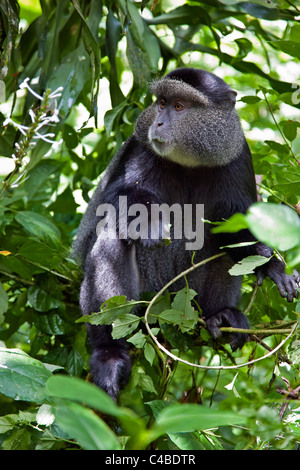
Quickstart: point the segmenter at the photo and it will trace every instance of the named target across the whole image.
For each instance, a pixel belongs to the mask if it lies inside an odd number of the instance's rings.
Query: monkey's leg
[[[81,287],[80,302],[83,314],[90,314],[94,312],[99,312],[101,304],[111,297],[118,295],[126,295],[128,299],[138,298],[138,274],[135,261],[135,246],[128,247],[121,240],[102,240],[98,239],[86,259],[85,266],[85,277]],[[120,389],[125,386],[129,378],[131,367],[125,339],[114,340],[111,335],[111,326],[107,325],[97,326],[88,324],[88,332],[93,350],[90,363],[93,382],[108,393],[112,398],[116,399]]]
[[[229,257],[225,256],[222,260],[216,260],[205,270],[206,274],[205,284],[199,297],[199,303],[202,309],[204,318],[208,329],[211,333],[214,339],[218,339],[223,336],[226,340],[229,334],[222,334],[219,327],[231,327],[244,329],[248,329],[249,325],[245,316],[236,308],[240,297],[242,276],[230,276],[228,269],[233,264]],[[243,333],[234,333],[230,334],[229,341],[233,351],[241,347],[245,344],[248,335]]]

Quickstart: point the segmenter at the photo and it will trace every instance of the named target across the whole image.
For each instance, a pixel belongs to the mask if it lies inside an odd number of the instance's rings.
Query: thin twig
[[[264,348],[269,351],[270,351],[273,349],[270,347],[264,342],[254,334],[251,334],[251,336],[254,341],[259,344]],[[278,353],[278,358],[280,361],[281,362],[285,362],[289,364],[291,364],[291,362],[288,358],[288,357],[281,355],[283,354]]]
[[[234,333],[255,334],[264,334],[268,335],[279,334],[289,334],[291,330],[289,329],[261,329],[246,329],[230,327],[220,327],[220,331],[230,333]]]
[[[289,149],[290,151],[290,153],[295,160],[298,166],[299,164],[299,162],[294,153],[292,149],[292,148],[288,142],[275,117],[271,106],[266,96],[265,92],[263,92],[264,98],[266,102],[269,109],[271,115],[273,119],[275,124],[279,131],[285,143]]]
[[[244,311],[245,316],[250,310],[254,302],[256,295],[258,291],[258,284],[256,283],[254,287],[252,295],[250,301],[248,305]]]
[[[292,389],[289,382],[285,377],[281,377],[281,378],[285,383],[287,386],[287,390],[279,388],[277,388],[277,392],[285,396],[285,400],[299,400],[300,398],[300,386],[298,386],[294,389]],[[288,401],[285,401],[282,406],[280,411],[279,414],[280,421],[282,421],[283,417],[288,406]]]

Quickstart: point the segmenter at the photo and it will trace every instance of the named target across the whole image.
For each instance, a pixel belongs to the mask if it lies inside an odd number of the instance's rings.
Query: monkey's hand
[[[248,329],[249,325],[247,320],[245,316],[238,310],[234,308],[227,308],[205,319],[207,327],[214,339],[219,339],[223,336],[225,340],[229,335],[229,340],[232,351],[234,351],[239,348],[242,348],[247,340],[248,335],[244,333],[226,333],[222,333],[219,328],[223,326],[224,327],[231,327],[235,328]]]
[[[286,298],[288,302],[292,302],[294,298],[298,298],[298,289],[300,286],[300,277],[298,272],[295,270],[293,275],[289,275],[285,273],[284,265],[279,259],[272,257],[268,263],[256,269],[257,281],[259,286],[261,286],[265,277],[269,276],[272,281],[276,284],[282,297]]]

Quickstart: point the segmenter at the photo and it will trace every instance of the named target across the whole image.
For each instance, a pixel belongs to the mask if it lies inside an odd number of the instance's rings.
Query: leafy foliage
[[[300,347],[299,328],[289,337],[292,328],[299,320],[300,302],[286,303],[269,279],[258,289],[252,271],[262,260],[247,259],[231,274],[245,274],[240,308],[248,314],[252,332],[247,345],[233,356],[228,345],[214,343],[206,329],[192,291],[188,287],[172,295],[166,291],[152,303],[147,319],[151,335],[145,327],[145,310],[152,298],[147,296],[139,302],[129,302],[121,296],[111,299],[93,315],[82,318],[77,304],[81,273],[70,254],[70,247],[90,195],[111,157],[132,132],[137,115],[152,100],[146,89],[149,80],[178,66],[187,65],[204,68],[222,76],[238,93],[239,114],[252,150],[261,201],[245,215],[238,214],[214,229],[235,231],[248,226],[257,237],[275,248],[285,260],[289,272],[300,266],[299,213],[300,181],[298,119],[300,98],[299,77],[300,39],[299,8],[294,1],[281,0],[244,2],[232,0],[166,1],[136,3],[129,0],[71,0],[26,1],[2,0],[0,7],[0,124],[0,171],[3,181],[0,191],[0,440],[2,449],[145,449],[151,444],[156,449],[297,449],[300,441],[299,386]],[[86,340],[85,322],[112,324],[114,338],[125,336],[132,347],[133,368],[130,381],[117,405],[102,391],[87,382],[89,369],[89,346]],[[277,353],[260,362],[235,369],[229,367],[250,362],[275,348],[284,337],[288,339]],[[152,337],[175,356],[190,363],[196,363],[193,367],[167,357]]]

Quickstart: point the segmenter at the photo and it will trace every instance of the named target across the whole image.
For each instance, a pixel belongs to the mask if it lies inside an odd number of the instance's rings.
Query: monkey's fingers
[[[272,280],[275,282],[282,297],[287,299],[288,302],[293,302],[293,299],[298,297],[299,279],[299,275],[298,273],[291,276],[284,273],[285,274],[276,274],[272,276]]]
[[[294,269],[292,277],[300,289],[300,274],[295,270]]]
[[[210,317],[206,319],[206,324],[208,329],[211,333],[214,339],[220,339],[221,337],[228,338],[229,336],[229,340],[232,351],[234,351],[239,348],[242,348],[247,340],[248,335],[243,333],[233,333],[228,335],[223,335],[220,329],[221,326],[228,326],[236,328],[247,329],[249,328],[248,322],[245,316],[241,312],[236,309],[232,308],[231,309],[227,308]]]

